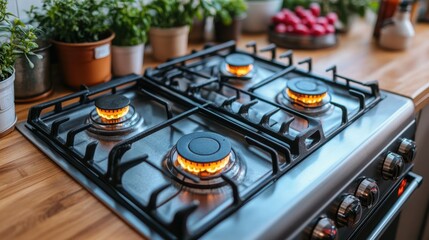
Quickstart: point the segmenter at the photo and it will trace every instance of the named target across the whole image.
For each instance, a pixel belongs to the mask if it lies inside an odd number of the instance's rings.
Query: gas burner
[[[322,82],[311,78],[302,77],[292,79],[287,82],[287,86],[282,92],[278,94],[277,100],[281,103],[285,105],[293,108],[299,111],[304,112],[310,114],[317,114],[324,113],[333,108],[330,102],[331,98],[328,91],[328,87]]]
[[[254,74],[255,71],[254,66],[254,59],[250,56],[243,54],[238,53],[234,53],[229,55],[225,57],[225,60],[221,66],[221,71],[224,76],[226,76],[235,78],[243,80],[248,80],[252,78]]]
[[[167,156],[166,165],[170,172],[186,185],[198,188],[210,188],[222,186],[226,184],[220,174],[224,174],[238,181],[244,176],[244,166],[239,160],[237,155],[232,148],[230,141],[226,138],[218,134],[210,132],[195,132],[184,136],[179,139],[176,145]],[[196,182],[192,179],[194,176],[201,181]]]
[[[130,101],[127,97],[120,95],[108,95],[100,98],[95,101],[95,109],[91,112],[87,121],[93,125],[88,130],[96,134],[104,135],[108,136],[123,135],[134,130],[139,125],[143,122],[143,118],[137,113],[132,105],[130,105]]]

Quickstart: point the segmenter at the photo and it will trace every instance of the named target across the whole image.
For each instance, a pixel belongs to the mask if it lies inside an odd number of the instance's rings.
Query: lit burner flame
[[[129,106],[128,106],[119,109],[109,110],[98,108],[96,108],[96,110],[98,114],[102,119],[111,120],[115,120],[119,119],[123,117],[127,114],[129,110]]]
[[[209,163],[198,163],[190,161],[182,157],[182,156],[178,155],[177,159],[182,168],[192,173],[197,174],[204,172],[207,172],[211,174],[218,172],[220,170],[224,169],[229,162],[230,158],[230,153],[228,156],[218,161]]]
[[[290,90],[291,89],[286,89],[286,92],[287,94],[293,101],[302,103],[305,105],[316,105],[322,102],[325,97],[327,96],[327,92],[324,93],[319,95],[309,95],[296,93]]]
[[[247,75],[253,69],[253,65],[252,64],[245,66],[234,66],[227,64],[226,63],[226,68],[229,73],[230,71],[230,73],[240,77],[243,76]]]

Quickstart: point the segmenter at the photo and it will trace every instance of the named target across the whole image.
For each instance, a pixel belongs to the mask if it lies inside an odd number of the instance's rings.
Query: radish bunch
[[[335,29],[334,25],[338,18],[335,12],[331,12],[324,16],[320,16],[320,5],[316,3],[312,3],[308,9],[306,9],[301,6],[295,8],[294,12],[288,9],[284,9],[273,16],[272,21],[275,27],[275,32],[283,34],[290,33],[299,35],[303,35],[320,36],[327,34],[334,33]]]

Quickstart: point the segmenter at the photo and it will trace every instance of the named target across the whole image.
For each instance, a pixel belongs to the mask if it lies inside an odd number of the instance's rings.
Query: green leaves
[[[111,4],[111,0],[43,0],[43,4],[41,8],[35,7],[31,7],[28,13],[33,22],[36,22],[42,30],[46,33],[48,37],[52,39],[69,43],[77,43],[97,41],[105,37],[109,28],[109,23],[108,8]]]
[[[31,51],[39,46],[34,42],[37,38],[36,33],[37,29],[30,25],[25,25],[22,21],[17,18],[15,18],[12,14],[7,12],[6,8],[7,0],[0,0],[0,70],[0,81],[1,81],[9,77],[13,72],[13,67],[18,56],[23,55],[28,59],[27,55],[35,54],[31,52]],[[32,62],[29,60],[30,67],[34,66]]]
[[[215,19],[218,21],[222,21],[222,23],[226,25],[230,25],[234,17],[238,17],[242,15],[246,12],[247,8],[247,6],[244,0],[214,0],[214,4],[216,11]]]
[[[121,1],[113,1],[113,2],[110,8],[111,25],[110,26],[111,30],[115,32],[116,36],[113,42],[114,45],[123,46],[131,46],[136,45],[147,42],[147,33],[149,29],[150,25],[150,19],[146,8],[141,0],[123,0]]]
[[[197,7],[198,2],[189,0],[188,1],[182,0],[154,0],[147,6],[149,15],[150,13],[151,21],[152,26],[156,27],[165,28],[177,27],[192,24],[193,19],[196,15]]]

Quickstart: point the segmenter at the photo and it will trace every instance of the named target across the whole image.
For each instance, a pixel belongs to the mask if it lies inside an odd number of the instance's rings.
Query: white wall
[[[8,0],[8,10],[17,16],[19,16],[22,20],[26,21],[28,18],[26,14],[24,13],[28,10],[29,10],[31,5],[40,6],[42,5],[42,0]]]

